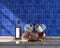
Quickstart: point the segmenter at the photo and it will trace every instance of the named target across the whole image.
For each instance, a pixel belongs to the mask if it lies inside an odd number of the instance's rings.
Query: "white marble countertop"
[[[14,36],[0,36],[0,45],[60,45],[60,37],[55,37],[57,38],[51,37],[50,37],[42,41],[30,42],[23,40],[15,40]]]

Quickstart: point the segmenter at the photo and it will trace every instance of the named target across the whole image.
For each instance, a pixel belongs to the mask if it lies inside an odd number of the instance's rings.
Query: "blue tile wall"
[[[33,24],[38,24],[36,23],[40,24],[44,24],[48,27],[47,28],[44,32],[45,32],[47,36],[60,36],[60,0],[0,0],[0,36],[14,36],[15,34],[16,21],[19,17],[20,21],[20,25],[22,29],[21,34],[24,32],[24,25],[28,23]]]

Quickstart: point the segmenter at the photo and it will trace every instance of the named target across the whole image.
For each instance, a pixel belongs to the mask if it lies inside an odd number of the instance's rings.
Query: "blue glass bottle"
[[[20,19],[17,19],[16,23],[15,32],[15,39],[21,39],[21,30],[20,23]]]

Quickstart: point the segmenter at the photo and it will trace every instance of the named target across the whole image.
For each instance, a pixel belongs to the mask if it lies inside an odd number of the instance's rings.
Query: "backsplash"
[[[60,0],[0,0],[0,36],[14,36],[15,34],[15,27],[17,26],[16,23],[16,22],[19,17],[20,21],[20,25],[22,29],[21,31],[23,34],[24,30],[24,25],[27,24],[45,24],[47,28],[46,28],[45,32],[47,36],[60,36]]]

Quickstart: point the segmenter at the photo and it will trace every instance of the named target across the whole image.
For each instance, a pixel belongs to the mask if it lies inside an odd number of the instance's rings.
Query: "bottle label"
[[[16,28],[16,38],[20,38],[20,28]]]

